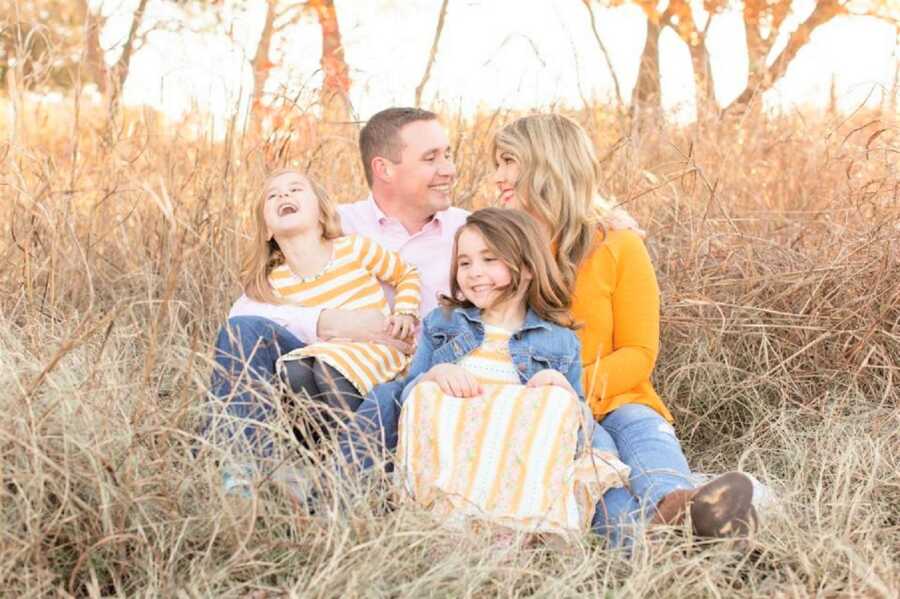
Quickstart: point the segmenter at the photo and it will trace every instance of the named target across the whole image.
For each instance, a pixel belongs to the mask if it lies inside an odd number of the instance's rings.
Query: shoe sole
[[[752,505],[753,487],[748,477],[740,473],[732,472],[724,475],[699,488],[693,499],[690,510],[694,533],[700,536],[719,538],[728,537],[745,537],[756,528],[757,520],[755,510]]]

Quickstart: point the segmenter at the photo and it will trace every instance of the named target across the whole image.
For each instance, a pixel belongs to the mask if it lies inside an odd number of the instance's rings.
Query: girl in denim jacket
[[[579,429],[589,440],[593,423],[582,394],[580,348],[569,311],[569,301],[557,267],[549,255],[547,242],[527,213],[512,210],[486,209],[473,213],[455,235],[449,294],[425,319],[403,393],[397,459],[399,475],[409,496],[450,523],[485,522],[528,532],[577,533],[588,528],[596,502],[605,490],[626,479],[629,470],[612,455],[589,449],[590,443],[579,443]]]

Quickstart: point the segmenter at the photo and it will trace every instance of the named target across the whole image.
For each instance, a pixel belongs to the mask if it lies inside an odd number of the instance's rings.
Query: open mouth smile
[[[291,204],[284,204],[278,208],[277,213],[279,217],[297,213],[299,210],[295,205]]]

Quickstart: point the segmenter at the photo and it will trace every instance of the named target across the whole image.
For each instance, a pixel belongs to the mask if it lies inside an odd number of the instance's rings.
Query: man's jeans
[[[299,339],[282,326],[270,320],[255,316],[240,316],[229,319],[219,332],[214,353],[215,366],[212,376],[211,393],[217,400],[225,404],[213,407],[204,432],[205,436],[215,435],[219,441],[233,444],[238,451],[257,457],[266,457],[272,453],[272,441],[265,424],[275,412],[277,398],[271,398],[272,389],[278,389],[276,365],[281,356],[304,345]]]
[[[213,397],[221,404],[214,407],[204,430],[204,436],[216,435],[219,443],[226,443],[245,457],[263,458],[272,455],[273,442],[266,423],[277,411],[271,392],[279,388],[277,363],[281,356],[304,345],[299,339],[282,326],[270,320],[255,316],[240,316],[229,319],[220,330],[216,341],[211,389]],[[364,469],[372,467],[379,458],[396,446],[399,411],[398,401],[402,385],[398,380],[376,386],[359,407],[347,430],[340,434],[341,447],[347,461]]]
[[[631,468],[628,488],[615,488],[607,491],[596,507],[592,528],[597,534],[605,536],[613,547],[630,546],[648,518],[652,517],[658,501],[672,490],[693,488],[689,467],[673,428],[663,417],[650,407],[640,404],[627,404],[608,414],[594,430],[592,447],[618,455],[620,460]]]
[[[384,463],[389,462],[389,453],[395,449],[398,437],[398,425],[400,406],[399,402],[404,380],[394,380],[377,386],[368,394],[356,411],[347,431],[343,432],[340,437],[340,444],[346,461],[363,470],[371,468],[380,461]]]

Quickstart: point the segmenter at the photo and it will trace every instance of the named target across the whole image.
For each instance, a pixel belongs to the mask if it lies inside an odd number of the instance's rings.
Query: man
[[[373,116],[361,131],[359,143],[366,179],[371,191],[366,200],[338,206],[344,233],[368,237],[388,249],[399,252],[405,261],[417,267],[422,278],[421,318],[437,305],[437,295],[449,291],[449,269],[453,239],[457,229],[464,224],[468,212],[451,206],[450,192],[456,176],[448,138],[435,113],[421,109],[396,107],[384,110]],[[378,310],[349,311],[262,304],[242,296],[229,315],[229,320],[241,316],[262,317],[281,325],[304,343],[337,338],[375,341],[397,345],[408,352],[412,347],[389,336],[384,330],[385,316]],[[357,410],[355,433],[342,442],[349,456],[367,466],[372,464],[366,445],[382,439],[390,450],[396,443],[397,412],[394,397],[399,395],[399,382],[378,386]],[[393,291],[385,287],[389,300]]]

